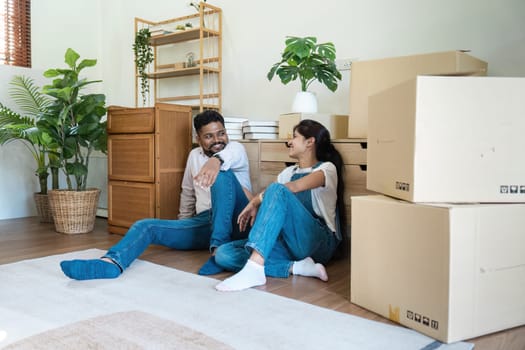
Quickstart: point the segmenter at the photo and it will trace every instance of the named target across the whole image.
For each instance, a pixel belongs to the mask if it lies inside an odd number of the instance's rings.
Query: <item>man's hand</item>
[[[220,166],[221,164],[219,159],[211,157],[203,166],[199,172],[194,178],[197,185],[203,188],[211,187],[214,183],[220,170]]]

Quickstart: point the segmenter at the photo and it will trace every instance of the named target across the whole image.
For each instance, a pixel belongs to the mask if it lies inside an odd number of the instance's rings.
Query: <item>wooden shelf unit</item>
[[[164,34],[151,36],[150,43],[154,49],[154,61],[148,73],[148,77],[153,85],[151,89],[154,102],[175,102],[189,106],[194,110],[201,112],[206,109],[214,109],[220,111],[222,106],[222,9],[201,1],[199,12],[195,14],[156,22],[135,18],[135,33],[140,29],[146,27],[153,29],[163,28]],[[138,107],[141,100],[139,87],[140,77],[135,72],[135,106]],[[188,59],[184,56],[190,52],[194,54],[194,66],[186,67]],[[184,25],[189,22],[194,26],[185,30],[176,30],[176,25]],[[184,77],[195,78],[195,85],[178,79]],[[169,87],[178,87],[176,92],[170,91]],[[187,91],[181,92],[182,87],[188,87]],[[161,85],[160,80],[164,80]],[[198,92],[196,86],[198,82]]]

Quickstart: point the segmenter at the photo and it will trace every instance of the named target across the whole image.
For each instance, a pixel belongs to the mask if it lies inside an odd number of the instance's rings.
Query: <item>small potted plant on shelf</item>
[[[106,122],[102,120],[106,113],[105,102],[105,94],[81,94],[85,86],[101,81],[90,81],[79,76],[81,71],[85,68],[95,66],[97,61],[93,59],[84,59],[78,63],[80,55],[71,49],[67,49],[65,56],[65,61],[69,68],[50,69],[44,72],[44,77],[53,78],[52,84],[43,87],[43,93],[51,98],[52,102],[46,110],[38,116],[37,126],[41,131],[49,136],[54,149],[50,153],[57,156],[67,184],[67,190],[49,190],[49,201],[53,214],[56,231],[64,233],[85,233],[93,230],[100,189],[92,188],[87,188],[87,180],[90,157],[95,150],[106,153],[107,143]]]
[[[52,188],[56,190],[59,186],[58,181],[58,165],[54,156],[49,153],[51,146],[49,137],[36,127],[36,118],[40,113],[44,112],[51,102],[46,96],[42,94],[31,78],[17,75],[13,77],[10,83],[9,94],[10,98],[25,115],[23,116],[6,106],[0,103],[0,145],[6,144],[13,141],[22,142],[34,159],[36,168],[35,172],[39,180],[39,192],[34,194],[34,198],[38,214],[41,222],[53,222],[51,212],[48,201],[48,183],[49,169],[51,169],[52,177]]]
[[[337,80],[341,80],[341,74],[337,69],[335,62],[336,56],[336,50],[334,44],[330,42],[318,44],[316,37],[288,37],[285,41],[286,46],[280,61],[273,65],[267,75],[268,80],[272,80],[276,74],[284,85],[299,78],[301,85],[301,90],[296,96],[292,109],[293,112],[317,113],[317,102],[314,94],[307,91],[312,82],[317,81],[326,86],[329,90],[333,92],[337,89],[338,84]]]
[[[150,88],[147,71],[148,67],[154,60],[154,56],[153,49],[150,43],[151,35],[150,29],[146,27],[137,31],[135,36],[134,45],[133,43],[134,59],[140,82],[140,90],[143,106],[146,105]]]

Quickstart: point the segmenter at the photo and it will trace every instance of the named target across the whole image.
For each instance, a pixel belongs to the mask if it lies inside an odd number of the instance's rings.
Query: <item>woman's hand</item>
[[[251,227],[252,226],[253,226],[258,209],[258,205],[257,206],[256,202],[258,203],[258,197],[254,196],[252,199],[242,211],[239,215],[237,221],[238,225],[241,232],[245,230],[248,224],[249,223]]]

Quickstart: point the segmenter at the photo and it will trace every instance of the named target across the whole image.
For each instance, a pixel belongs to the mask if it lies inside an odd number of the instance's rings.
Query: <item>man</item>
[[[212,254],[217,247],[224,243],[246,237],[248,232],[241,232],[236,222],[237,216],[247,204],[251,189],[248,160],[244,147],[239,142],[229,142],[222,116],[217,111],[208,110],[196,116],[194,122],[199,147],[192,150],[189,155],[182,183],[182,187],[179,220],[145,219],[135,222],[123,238],[100,259],[62,261],[60,265],[64,274],[73,279],[81,280],[107,278],[116,278],[151,244],[157,244],[180,250],[205,249],[209,248]],[[208,275],[223,271],[215,262],[213,254],[198,273]]]

